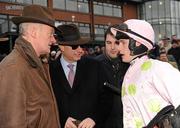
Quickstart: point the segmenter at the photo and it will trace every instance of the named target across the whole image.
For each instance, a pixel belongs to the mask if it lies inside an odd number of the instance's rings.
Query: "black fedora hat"
[[[57,39],[57,43],[60,45],[81,45],[86,44],[90,42],[90,38],[82,37],[80,36],[80,32],[78,28],[75,24],[63,24],[65,25],[61,25],[57,26],[58,31],[56,31]]]
[[[20,16],[13,17],[11,20],[17,25],[21,24],[19,23],[29,22],[36,23],[40,23],[48,25],[52,27],[56,28],[55,25],[55,19],[54,19],[52,10],[49,9],[43,6],[37,5],[28,5],[30,6],[25,6],[22,12],[22,15]]]

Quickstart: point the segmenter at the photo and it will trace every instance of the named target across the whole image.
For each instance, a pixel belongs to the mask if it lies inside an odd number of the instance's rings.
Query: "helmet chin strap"
[[[148,53],[146,52],[143,53],[138,55],[130,61],[130,63],[137,58],[140,58],[145,55],[148,55]]]
[[[148,50],[148,49],[145,45],[141,44],[138,46],[136,46],[136,42],[138,42],[132,38],[129,38],[129,46],[128,46],[130,51],[130,55],[132,56],[136,55],[140,55],[147,52]]]

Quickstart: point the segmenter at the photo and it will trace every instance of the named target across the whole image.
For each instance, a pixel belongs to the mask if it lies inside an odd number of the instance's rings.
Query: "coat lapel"
[[[60,58],[58,58],[55,62],[51,63],[53,64],[53,72],[55,80],[53,81],[57,84],[55,84],[57,90],[58,88],[58,86],[62,86],[65,90],[68,93],[72,93],[78,89],[82,84],[80,84],[82,81],[82,74],[84,71],[83,65],[81,60],[77,62],[76,72],[74,80],[73,87],[71,88],[69,83],[65,75],[62,65],[60,61]]]
[[[57,84],[55,85],[58,86],[63,86],[63,88],[64,88],[66,92],[71,93],[72,91],[72,90],[66,77],[63,69],[59,59],[58,58],[54,64],[54,65],[55,78],[57,78],[55,80]]]
[[[72,90],[74,91],[78,89],[80,86],[81,85],[83,84],[79,84],[82,82],[82,78],[83,66],[82,68],[83,64],[82,66],[81,61],[80,59],[77,63],[76,72],[74,81]]]

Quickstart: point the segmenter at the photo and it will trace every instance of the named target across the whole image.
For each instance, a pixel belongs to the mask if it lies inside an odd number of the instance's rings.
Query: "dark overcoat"
[[[92,59],[88,58],[85,57],[78,61],[76,70],[75,79],[73,85],[73,87],[71,88],[66,77],[59,58],[53,62],[50,62],[50,72],[55,95],[57,100],[59,111],[61,125],[63,128],[68,117],[72,117],[79,120],[82,120],[88,117],[92,118],[95,122],[96,123],[96,127],[100,127],[101,125],[104,121],[109,113],[112,103],[112,99],[111,101],[112,96],[103,85],[104,81],[105,83],[104,73],[102,72],[100,63]]]
[[[122,62],[120,57],[112,59],[105,55],[106,54],[102,54],[96,57],[96,59],[102,63],[102,66],[104,70],[107,77],[107,82],[116,88],[121,92],[121,89],[124,76],[129,66],[129,64],[125,63]],[[113,93],[113,105],[112,109],[108,118],[104,124],[103,128],[123,128],[123,108],[121,99],[121,95],[117,94],[117,93],[110,89],[108,90]]]

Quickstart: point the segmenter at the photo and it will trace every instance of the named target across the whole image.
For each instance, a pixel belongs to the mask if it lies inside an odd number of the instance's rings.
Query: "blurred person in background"
[[[119,90],[120,93],[121,91],[122,83],[124,76],[125,73],[129,65],[130,64],[122,62],[121,57],[119,54],[118,45],[119,47],[119,42],[114,36],[111,32],[110,29],[112,27],[118,28],[119,25],[112,25],[114,26],[110,26],[105,33],[105,45],[103,54],[100,55],[96,57],[97,60],[101,62],[108,79],[107,78],[107,82]],[[111,112],[107,120],[104,124],[103,128],[123,128],[123,109],[121,99],[121,94],[118,94],[112,90],[109,89],[109,91],[113,93],[113,106],[111,110]]]
[[[180,39],[176,39],[172,40],[172,46],[171,47],[167,52],[168,55],[172,55],[175,59],[178,65],[179,71],[180,69],[180,44],[179,46]]]
[[[95,55],[97,56],[101,54],[102,54],[100,46],[99,47],[98,45],[94,47]]]
[[[91,46],[89,49],[88,47],[88,56],[90,57],[94,57],[92,58],[96,57],[96,55],[94,50]]]
[[[167,52],[171,47],[171,42],[170,38],[169,38],[165,36],[159,41],[159,45],[161,49],[163,46],[166,50]]]
[[[177,39],[177,35],[175,34],[174,33],[171,37],[171,41],[174,40],[176,40]]]
[[[178,65],[177,65],[176,61],[173,56],[169,55],[167,55],[167,53],[162,51],[161,53],[160,51],[159,58],[160,62],[161,61],[170,63],[172,66],[178,69]]]

